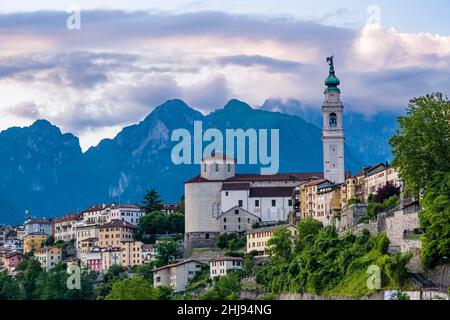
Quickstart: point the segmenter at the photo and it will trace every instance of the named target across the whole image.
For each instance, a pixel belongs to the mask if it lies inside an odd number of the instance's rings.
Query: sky
[[[254,107],[261,106],[266,99],[299,100],[302,105],[319,108],[323,98],[324,80],[329,70],[324,58],[334,53],[336,72],[341,81],[342,100],[347,108],[368,115],[384,110],[397,111],[404,109],[411,98],[435,91],[448,92],[450,80],[450,3],[446,0],[334,1],[270,0],[220,1],[130,0],[126,1],[48,0],[0,0],[0,130],[13,126],[26,126],[43,117],[61,128],[63,132],[71,132],[78,136],[83,150],[95,145],[103,138],[112,138],[125,126],[139,122],[158,105],[169,99],[180,98],[205,114],[222,107],[232,98],[242,99]]]

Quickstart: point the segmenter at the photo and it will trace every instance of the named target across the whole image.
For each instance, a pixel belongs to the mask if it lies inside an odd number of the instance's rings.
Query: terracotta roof
[[[68,213],[68,214],[60,218],[55,218],[53,221],[53,223],[65,222],[66,221],[77,220],[83,217],[82,213]]]
[[[61,251],[61,249],[57,247],[53,246],[48,247],[40,248],[39,248],[35,250],[35,253],[41,252],[45,252],[47,251],[55,248]]]
[[[100,228],[107,228],[120,227],[136,229],[136,226],[126,221],[124,221],[119,219],[115,219],[110,222],[100,225]]]
[[[239,183],[240,182],[231,183],[225,182],[227,183],[223,183],[222,187],[222,191],[226,191],[241,190],[247,190],[250,188],[250,184],[249,182],[245,182]]]
[[[210,261],[210,262],[227,261],[241,261],[245,260],[241,257],[237,257],[223,256],[224,257],[215,258],[211,260]]]
[[[24,255],[19,252],[14,252],[7,254],[3,257],[8,259],[18,255],[24,257],[22,256]]]
[[[197,260],[189,259],[187,260],[185,260],[170,264],[157,268],[156,268],[152,270],[153,272],[168,268],[179,266],[188,263],[193,262],[198,263],[204,265],[206,264]]]
[[[249,198],[250,197],[293,197],[294,187],[257,187],[255,188],[250,188]]]

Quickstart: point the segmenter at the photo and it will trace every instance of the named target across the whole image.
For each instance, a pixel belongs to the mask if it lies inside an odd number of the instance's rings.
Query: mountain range
[[[165,202],[178,202],[183,194],[184,187],[183,182],[199,174],[199,164],[175,165],[171,160],[171,151],[176,142],[171,141],[171,131],[183,127],[193,133],[193,121],[202,121],[203,129],[216,128],[223,131],[228,128],[280,129],[280,172],[305,172],[322,170],[321,114],[319,108],[315,111],[295,107],[294,101],[283,103],[277,100],[268,100],[262,107],[253,109],[247,104],[238,100],[231,100],[222,108],[205,115],[190,107],[181,100],[175,99],[158,106],[140,123],[126,127],[112,139],[104,139],[96,146],[83,153],[77,137],[70,133],[62,133],[60,129],[46,120],[38,120],[28,127],[13,127],[0,132],[0,223],[14,224],[23,222],[24,213],[27,209],[32,216],[41,217],[61,216],[67,213],[81,210],[92,204],[112,202],[127,203],[139,203],[148,188],[156,188]],[[369,119],[354,112],[345,113],[346,146],[345,153],[346,169],[355,172],[365,165],[386,160],[391,156],[387,141],[396,129],[395,116],[386,114],[376,116]],[[237,172],[259,172],[258,165],[238,165]]]

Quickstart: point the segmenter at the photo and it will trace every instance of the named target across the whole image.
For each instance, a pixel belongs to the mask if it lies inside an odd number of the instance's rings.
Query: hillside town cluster
[[[200,165],[200,174],[185,183],[185,232],[181,247],[183,251],[183,259],[176,262],[153,270],[154,286],[170,285],[176,293],[184,291],[187,285],[203,267],[209,265],[210,277],[225,275],[231,270],[243,268],[243,258],[223,255],[198,255],[199,249],[214,248],[216,239],[221,235],[231,233],[247,238],[245,252],[261,257],[268,257],[268,241],[278,228],[288,228],[295,237],[297,230],[294,224],[298,221],[310,217],[320,221],[326,226],[333,224],[339,232],[356,232],[363,227],[373,233],[386,232],[391,242],[391,250],[404,251],[420,249],[420,240],[407,236],[419,230],[418,214],[421,208],[414,199],[400,197],[400,204],[390,211],[378,216],[377,221],[367,221],[361,224],[359,218],[365,215],[369,198],[387,185],[403,188],[397,171],[385,162],[366,167],[354,175],[345,172],[344,149],[343,106],[340,100],[339,80],[335,75],[332,57],[329,58],[330,72],[326,81],[325,99],[322,108],[324,122],[323,131],[323,153],[324,171],[315,173],[284,173],[269,175],[236,173],[236,162],[234,158],[218,153],[203,158]],[[113,264],[129,268],[154,261],[157,254],[154,244],[145,244],[135,238],[139,221],[145,213],[140,206],[132,204],[113,204],[94,205],[78,213],[52,219],[39,219],[27,218],[22,226],[0,226],[0,245],[1,267],[14,276],[16,267],[24,257],[32,255],[48,271],[62,261],[101,273],[106,272]],[[49,236],[73,244],[73,252],[64,254],[58,246],[44,246]],[[167,204],[164,209],[167,215],[173,213],[174,205]]]

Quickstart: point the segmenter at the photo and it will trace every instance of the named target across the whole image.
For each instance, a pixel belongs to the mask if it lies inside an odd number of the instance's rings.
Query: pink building
[[[9,274],[15,274],[15,270],[18,264],[22,261],[24,257],[21,253],[17,252],[13,252],[4,256],[4,265],[7,270]]]

